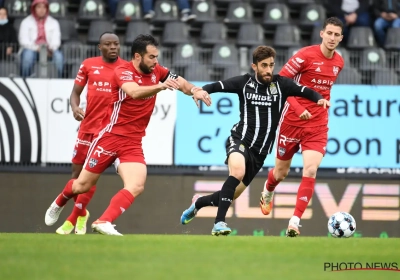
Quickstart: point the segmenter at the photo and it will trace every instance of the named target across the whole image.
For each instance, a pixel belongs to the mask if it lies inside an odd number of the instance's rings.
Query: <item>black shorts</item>
[[[266,158],[266,155],[262,155],[249,148],[238,138],[231,136],[226,140],[226,151],[227,157],[224,164],[228,164],[228,159],[230,154],[234,152],[238,152],[244,156],[246,165],[245,168],[245,174],[242,181],[246,187],[247,186],[250,185],[251,182],[258,173],[262,167]]]

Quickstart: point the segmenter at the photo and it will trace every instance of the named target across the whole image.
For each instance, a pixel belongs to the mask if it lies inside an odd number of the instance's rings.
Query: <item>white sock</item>
[[[292,217],[289,222],[289,224],[297,224],[297,226],[300,222],[300,218],[296,216],[292,216]]]

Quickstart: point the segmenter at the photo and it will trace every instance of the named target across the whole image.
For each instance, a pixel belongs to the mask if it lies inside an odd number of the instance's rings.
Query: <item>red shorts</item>
[[[82,165],[84,164],[89,148],[94,138],[94,134],[77,132],[79,133],[78,134],[75,145],[73,153],[72,162],[73,164]]]
[[[106,132],[104,133],[100,133],[98,137],[94,139],[90,147],[84,166],[85,169],[93,173],[101,174],[105,170],[118,158],[120,163],[129,162],[135,162],[145,164],[145,161],[142,148],[142,138],[131,138]]]
[[[328,128],[326,125],[313,127],[297,127],[282,123],[277,137],[277,153],[276,157],[281,160],[290,160],[299,149],[302,151],[309,150],[317,151],[325,155],[328,138]]]

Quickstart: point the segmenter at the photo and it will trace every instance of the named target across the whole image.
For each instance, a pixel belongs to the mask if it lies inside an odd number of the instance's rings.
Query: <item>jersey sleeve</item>
[[[290,58],[284,66],[279,73],[279,75],[293,79],[297,74],[302,72],[305,67],[307,62],[306,59],[305,51],[301,50],[294,55]]]
[[[323,96],[317,92],[306,87],[301,85],[295,81],[289,78],[283,77],[281,77],[281,83],[283,84],[282,88],[283,88],[282,94],[288,97],[291,96],[296,96],[305,98],[315,102],[317,104],[318,100],[323,99]]]
[[[159,74],[160,80],[160,82],[163,82],[169,78],[173,79],[177,79],[178,77],[178,75],[173,73],[166,67],[159,65],[157,65],[157,70]]]
[[[133,75],[133,72],[129,71],[131,70],[123,66],[121,66],[114,69],[114,78],[119,87],[121,88],[124,83],[131,82],[135,82]]]
[[[203,86],[203,89],[209,93],[219,92],[223,92],[238,93],[242,91],[248,79],[244,76],[237,76],[221,81],[220,81]]]
[[[75,82],[73,82],[77,85],[82,86],[84,87],[86,85],[88,78],[88,69],[90,69],[90,68],[87,61],[86,60],[81,63],[83,64],[81,64],[75,79]]]
[[[290,105],[294,111],[296,115],[300,116],[306,109],[305,107],[304,107],[299,103],[295,97],[291,97],[291,96],[287,98],[287,101]]]

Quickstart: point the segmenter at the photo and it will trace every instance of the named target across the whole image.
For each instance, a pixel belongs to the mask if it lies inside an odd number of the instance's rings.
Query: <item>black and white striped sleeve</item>
[[[209,93],[221,92],[240,93],[241,93],[248,79],[244,76],[236,76],[226,80],[220,81],[214,83],[203,85],[203,89]]]

